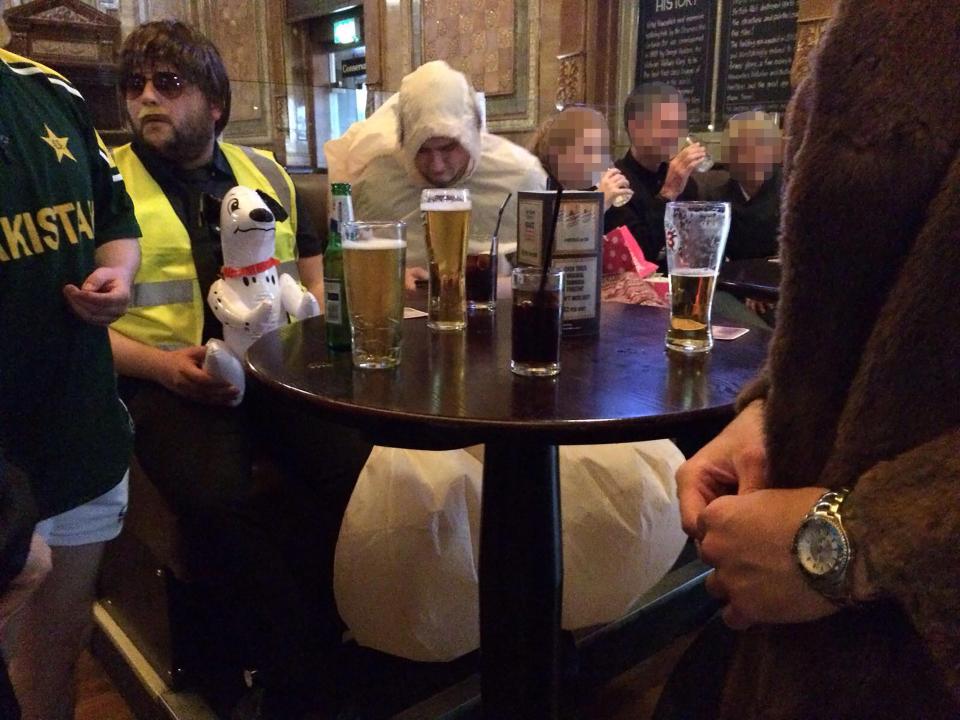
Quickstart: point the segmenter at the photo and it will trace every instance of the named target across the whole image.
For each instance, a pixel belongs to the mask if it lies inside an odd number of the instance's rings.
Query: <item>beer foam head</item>
[[[448,211],[446,212],[466,211],[470,211],[472,207],[471,201],[461,201],[447,202],[437,201],[421,203],[420,209],[425,212]]]
[[[392,239],[368,239],[364,240],[342,240],[342,248],[345,250],[365,250],[369,251],[378,250],[388,250],[405,249],[407,245],[406,240]]]

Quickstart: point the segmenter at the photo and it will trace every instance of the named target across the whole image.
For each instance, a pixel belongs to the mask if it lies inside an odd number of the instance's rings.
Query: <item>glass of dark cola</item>
[[[465,271],[465,281],[468,312],[494,312],[496,304],[497,276],[498,255],[497,248],[497,236],[474,233],[468,239],[468,244]]]
[[[545,271],[535,267],[518,267],[512,271],[512,340],[511,369],[515,374],[531,377],[552,377],[560,372],[560,345],[564,282],[563,270],[551,268]]]

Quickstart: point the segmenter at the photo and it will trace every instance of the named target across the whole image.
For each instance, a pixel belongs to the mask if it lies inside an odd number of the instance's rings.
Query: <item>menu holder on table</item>
[[[565,280],[562,332],[564,336],[598,334],[600,324],[600,280],[602,256],[603,193],[588,191],[564,191],[562,196],[551,267],[564,270]],[[518,192],[518,242],[517,261],[520,266],[542,267],[545,250],[548,242],[556,193],[551,191],[539,192]]]

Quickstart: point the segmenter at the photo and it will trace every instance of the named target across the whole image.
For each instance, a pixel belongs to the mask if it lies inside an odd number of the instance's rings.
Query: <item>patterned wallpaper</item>
[[[422,0],[422,58],[424,62],[441,59],[467,74],[475,88],[484,92],[489,96],[508,95],[514,92],[516,59],[514,26],[516,14],[515,0]]]
[[[231,122],[258,120],[263,116],[265,63],[259,52],[261,44],[261,21],[254,2],[204,2],[204,9],[209,13],[206,33],[219,50],[229,73],[232,90]]]

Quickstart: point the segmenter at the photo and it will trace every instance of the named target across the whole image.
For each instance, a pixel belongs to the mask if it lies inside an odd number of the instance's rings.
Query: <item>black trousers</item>
[[[21,714],[19,706],[7,672],[6,665],[4,659],[0,656],[0,717],[4,720],[20,720]]]
[[[136,424],[135,449],[138,461],[178,516],[188,566],[213,589],[229,624],[266,686],[295,693],[298,688],[315,688],[330,675],[329,652],[339,644],[342,628],[332,593],[333,556],[340,524],[353,487],[371,449],[356,431],[306,417],[251,388],[239,408],[210,407],[186,400],[153,383],[125,379],[120,388]]]

